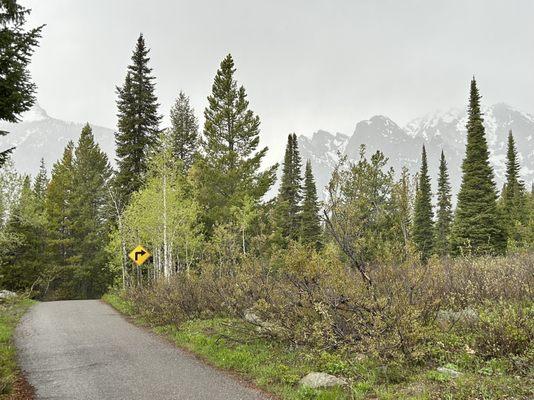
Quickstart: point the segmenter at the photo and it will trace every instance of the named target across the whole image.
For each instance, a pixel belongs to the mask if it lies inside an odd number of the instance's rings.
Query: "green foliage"
[[[521,247],[525,245],[524,230],[528,220],[527,197],[526,191],[523,183],[520,178],[520,167],[514,139],[511,130],[508,136],[508,143],[506,169],[506,182],[501,195],[501,205],[503,220],[509,243],[511,247]]]
[[[319,211],[320,209],[317,194],[316,186],[311,167],[311,163],[307,160],[305,171],[303,193],[304,191],[304,196],[301,214],[301,241],[306,244],[309,244],[318,249],[321,247],[322,232],[321,223],[319,216]]]
[[[442,150],[440,160],[438,181],[437,202],[437,220],[435,226],[435,242],[434,246],[436,254],[442,257],[450,254],[450,241],[451,227],[453,219],[451,196],[451,189],[445,156]]]
[[[13,385],[19,374],[16,361],[16,350],[13,341],[13,335],[19,320],[26,311],[34,302],[24,298],[18,297],[0,303],[0,399],[8,398],[7,396],[11,393]]]
[[[0,286],[16,291],[21,291],[32,286],[37,281],[42,269],[40,257],[45,253],[46,223],[43,210],[39,208],[36,195],[31,186],[30,180],[27,175],[23,182],[20,196],[11,213],[5,228],[4,237],[4,242],[0,248]]]
[[[148,65],[150,60],[143,35],[139,35],[132,57],[132,63],[129,67],[123,86],[117,87],[118,131],[115,136],[118,170],[115,183],[123,199],[129,199],[130,195],[141,187],[148,165],[148,155],[158,147],[159,125],[161,117],[158,113],[158,105],[155,90],[154,78],[151,74],[152,70]]]
[[[301,158],[298,149],[298,143],[296,134],[289,134],[285,153],[281,181],[278,195],[276,200],[277,204],[276,208],[277,226],[284,241],[291,240],[298,240],[301,233],[301,203],[303,196],[302,189]]]
[[[170,132],[170,137],[173,155],[182,162],[184,168],[188,170],[192,164],[198,151],[199,144],[198,123],[188,97],[181,91],[170,112],[171,125]]]
[[[430,179],[428,173],[428,167],[425,147],[423,145],[421,167],[419,174],[419,178],[415,200],[413,223],[413,240],[420,254],[423,261],[428,260],[433,250],[433,222],[432,197]]]
[[[387,160],[381,152],[376,152],[368,160],[365,156],[365,149],[363,145],[360,154],[360,160],[355,163],[348,162],[343,158],[334,171],[328,187],[328,199],[326,204],[328,232],[349,259],[353,268],[360,270],[365,278],[367,267],[383,261],[395,259],[406,254],[406,193],[397,195],[398,191],[394,194],[395,183],[393,169],[386,169]]]
[[[24,30],[25,21],[31,11],[18,4],[18,0],[0,0],[0,7],[0,113],[0,121],[18,122],[20,114],[30,109],[35,100],[34,95],[36,88],[31,79],[28,68],[31,57],[41,35],[42,26],[28,30]],[[13,149],[0,151],[0,168],[6,162],[7,158]],[[0,137],[8,133],[0,129]]]
[[[480,96],[474,78],[471,82],[470,100],[468,111],[466,154],[462,166],[463,173],[453,229],[453,251],[457,254],[461,253],[486,254],[503,254],[506,249],[506,240],[497,206],[497,195],[494,180],[493,170],[489,162],[489,154],[480,106]]]
[[[229,54],[222,62],[216,74],[212,88],[212,93],[208,98],[209,104],[204,113],[205,121],[203,143],[203,154],[192,173],[199,202],[204,211],[202,216],[208,233],[212,234],[214,225],[218,223],[226,224],[233,221],[232,208],[243,204],[244,198],[248,196],[257,202],[263,197],[275,180],[276,165],[264,171],[260,170],[262,161],[267,151],[267,147],[257,151],[259,143],[259,130],[260,120],[249,108],[249,103],[243,86],[239,87],[234,77],[235,70],[233,58]]]

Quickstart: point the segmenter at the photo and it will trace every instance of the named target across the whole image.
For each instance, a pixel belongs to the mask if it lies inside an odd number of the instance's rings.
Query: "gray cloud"
[[[178,91],[182,89],[189,95],[200,118],[218,63],[230,51],[236,60],[239,80],[247,89],[252,106],[262,119],[262,140],[272,148],[270,160],[279,160],[287,133],[309,134],[318,129],[351,133],[356,122],[376,114],[385,114],[401,124],[426,112],[466,104],[469,78],[476,74],[486,104],[504,101],[528,112],[534,112],[534,27],[531,20],[534,13],[534,2],[530,1],[323,1],[225,0],[221,1],[57,0],[26,0],[21,2],[33,9],[30,24],[47,24],[41,46],[36,53],[31,69],[39,89],[38,100],[52,116],[75,121],[88,121],[110,127],[116,126],[115,86],[122,82],[137,35],[143,31],[150,48],[162,113],[166,115]]]

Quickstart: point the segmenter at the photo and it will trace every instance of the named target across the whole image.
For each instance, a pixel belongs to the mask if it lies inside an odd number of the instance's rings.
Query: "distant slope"
[[[333,135],[324,131],[318,131],[311,137],[299,136],[299,146],[303,160],[310,159],[320,189],[324,188],[338,158],[331,155],[331,149],[337,149],[354,161],[358,157],[360,145],[365,143],[368,155],[380,149],[388,158],[397,172],[406,165],[413,174],[418,170],[422,144],[426,145],[429,158],[431,178],[435,189],[439,154],[443,148],[447,159],[454,192],[458,192],[461,181],[461,164],[465,153],[466,131],[465,127],[467,119],[466,112],[458,109],[453,109],[446,112],[439,112],[416,119],[403,128],[385,116],[375,116],[370,119],[358,123],[351,138],[341,134]],[[501,103],[484,109],[484,121],[490,152],[490,159],[495,171],[498,188],[502,187],[505,177],[506,148],[508,131],[512,129],[516,142],[522,168],[522,176],[528,188],[534,180],[534,116],[517,110],[508,105]]]
[[[15,146],[12,157],[16,167],[22,173],[34,175],[38,169],[41,157],[45,159],[48,171],[61,155],[64,148],[70,140],[77,142],[84,124],[64,121],[50,117],[39,105],[35,105],[32,109],[23,115],[23,121],[14,125],[0,121],[0,129],[8,131],[8,135],[0,138],[0,150]],[[91,124],[97,142],[110,158],[110,163],[114,163],[114,130]]]

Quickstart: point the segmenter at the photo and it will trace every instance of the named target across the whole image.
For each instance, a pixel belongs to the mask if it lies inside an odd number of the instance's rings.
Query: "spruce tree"
[[[301,234],[300,221],[300,212],[302,196],[302,187],[301,160],[298,149],[297,138],[295,134],[289,134],[284,159],[283,168],[276,209],[277,219],[277,226],[283,238],[293,240],[297,240]]]
[[[109,210],[107,206],[108,197],[106,187],[111,175],[111,169],[106,155],[95,142],[91,127],[87,124],[83,129],[75,150],[72,172],[72,186],[70,190],[70,214],[71,226],[70,233],[73,240],[73,253],[68,262],[78,266],[76,278],[78,279],[77,297],[85,298],[102,294],[108,284],[107,277],[103,272],[106,261],[106,254],[105,249],[109,228]]]
[[[303,243],[312,245],[318,249],[321,245],[321,236],[322,232],[319,214],[320,207],[319,206],[315,181],[312,171],[311,162],[308,160],[305,167],[304,184],[304,195],[301,216],[301,239]]]
[[[423,145],[422,154],[422,160],[414,206],[413,231],[413,240],[417,248],[421,255],[422,260],[425,261],[431,256],[433,249],[433,221],[432,198],[430,179],[428,173],[428,168],[426,150]]]
[[[193,163],[194,157],[197,153],[199,144],[198,125],[193,108],[191,107],[189,98],[181,91],[170,112],[171,125],[170,132],[172,150],[174,157],[182,161],[185,170],[189,169]]]
[[[32,81],[28,69],[31,57],[41,35],[42,26],[28,30],[24,30],[26,19],[30,11],[18,4],[16,0],[0,0],[0,121],[18,122],[20,114],[30,109],[34,102],[35,85]],[[14,148],[0,151],[0,168],[5,163],[7,158]],[[8,132],[0,130],[0,137],[5,136]]]
[[[468,113],[466,154],[462,164],[462,182],[458,197],[458,201],[453,229],[453,251],[457,254],[463,252],[469,252],[473,254],[503,254],[506,249],[506,240],[501,223],[497,206],[497,194],[494,179],[493,170],[489,162],[489,154],[480,106],[480,96],[474,77],[471,83]]]
[[[34,180],[33,189],[35,193],[38,208],[44,212],[46,196],[47,188],[49,182],[46,168],[45,164],[44,159],[41,159],[40,167],[37,175]]]
[[[261,170],[261,162],[267,151],[266,147],[258,151],[260,119],[249,108],[249,104],[244,87],[239,87],[234,77],[235,71],[233,58],[229,54],[221,63],[214,80],[211,94],[208,98],[208,106],[204,111],[205,120],[203,136],[203,155],[194,174],[198,190],[198,198],[201,205],[206,209],[204,222],[209,234],[214,224],[236,222],[231,210],[242,205],[248,195],[255,204],[263,197],[275,180],[276,165],[264,171]]]
[[[73,185],[73,154],[74,144],[69,142],[64,151],[62,158],[53,165],[51,179],[48,187],[46,201],[46,207],[47,225],[49,233],[47,250],[49,262],[59,267],[68,265],[71,258],[74,254],[74,239],[72,236],[72,196],[71,196]]]
[[[117,87],[118,131],[115,136],[118,171],[116,177],[115,183],[124,198],[128,199],[132,193],[140,188],[146,172],[149,155],[157,149],[158,145],[160,116],[157,111],[159,106],[155,93],[154,77],[152,75],[152,70],[148,65],[150,60],[143,35],[141,34],[138,39],[132,58],[132,63],[128,69],[123,87]]]
[[[442,150],[440,159],[438,180],[437,201],[437,219],[435,227],[435,239],[434,248],[436,253],[440,256],[447,256],[450,252],[450,233],[453,216],[452,212],[451,189],[446,159],[443,151]]]
[[[526,197],[526,192],[524,184],[521,180],[519,175],[520,171],[520,167],[514,138],[511,130],[508,136],[508,142],[506,168],[506,182],[502,194],[502,207],[504,224],[508,239],[514,242],[521,242],[521,237],[520,230],[516,229],[517,225],[525,225],[527,220]]]

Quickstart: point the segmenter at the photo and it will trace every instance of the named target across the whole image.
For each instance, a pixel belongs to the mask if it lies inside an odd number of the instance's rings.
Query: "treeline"
[[[61,159],[54,164],[49,181],[43,164],[37,178],[22,177],[6,166],[1,173],[0,286],[15,290],[31,290],[34,295],[46,298],[83,298],[99,296],[112,285],[133,286],[181,273],[196,273],[206,266],[236,267],[252,259],[263,258],[276,267],[287,249],[299,246],[311,252],[334,253],[371,284],[373,279],[369,272],[374,265],[400,263],[414,259],[427,263],[430,258],[466,255],[498,255],[532,246],[534,242],[534,196],[519,178],[520,165],[511,131],[509,137],[506,183],[500,194],[496,188],[480,110],[480,97],[474,78],[471,83],[466,153],[462,167],[463,177],[456,208],[453,204],[445,153],[441,155],[439,172],[435,208],[425,147],[422,151],[421,171],[413,177],[405,169],[396,175],[381,152],[368,156],[362,146],[359,160],[352,162],[342,157],[331,178],[324,203],[320,203],[310,163],[301,159],[295,133],[288,136],[278,196],[266,201],[266,194],[275,182],[278,165],[263,167],[267,148],[260,148],[260,118],[250,109],[245,89],[235,78],[236,69],[231,55],[225,57],[216,73],[205,111],[202,133],[188,97],[181,91],[170,113],[171,127],[162,129],[148,49],[142,34],[138,40],[122,86],[117,87],[118,130],[116,136],[117,171],[113,171],[106,156],[95,142],[89,124],[84,128],[77,143],[69,143]],[[133,266],[126,254],[139,243],[152,252],[153,262],[139,268]]]

